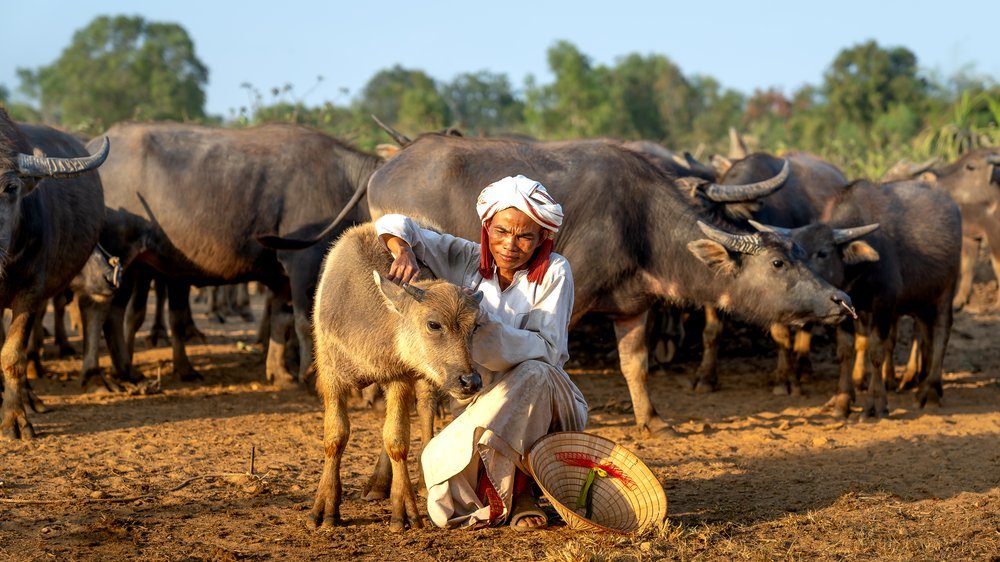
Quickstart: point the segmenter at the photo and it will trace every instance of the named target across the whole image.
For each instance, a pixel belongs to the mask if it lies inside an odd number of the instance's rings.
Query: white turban
[[[498,212],[508,208],[517,208],[526,214],[535,222],[544,228],[554,233],[558,232],[563,220],[562,207],[553,200],[541,183],[521,175],[506,177],[489,185],[481,191],[477,201],[477,212],[483,225]]]

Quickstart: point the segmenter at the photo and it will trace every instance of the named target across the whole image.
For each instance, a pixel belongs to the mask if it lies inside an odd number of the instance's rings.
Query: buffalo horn
[[[714,227],[698,220],[697,225],[708,238],[722,245],[732,251],[748,254],[758,254],[762,249],[756,236],[745,234],[733,234]]]
[[[381,120],[373,114],[371,116],[373,120],[397,142],[401,147],[409,144],[413,141],[406,136],[381,121]]]
[[[777,234],[784,237],[790,237],[792,233],[792,229],[763,224],[753,220],[748,220],[749,223],[757,230],[761,232],[769,232]]]
[[[105,137],[97,153],[90,156],[73,158],[63,158],[39,156],[24,154],[18,154],[18,173],[23,176],[45,178],[43,177],[62,178],[75,176],[95,169],[103,163],[108,155],[110,147],[109,139]]]
[[[938,157],[934,157],[922,163],[909,165],[907,168],[907,176],[916,176],[931,169],[934,165],[938,163]]]
[[[1000,165],[1000,155],[996,154],[990,154],[987,158],[987,162],[992,165]]]
[[[772,178],[751,184],[733,185],[711,184],[705,191],[707,197],[713,201],[723,203],[752,201],[766,196],[772,193],[782,186],[788,177],[790,169],[788,161],[784,159],[784,163],[780,172]]]
[[[405,292],[415,299],[416,301],[421,302],[424,300],[425,295],[425,291],[408,283],[403,283],[402,286]]]
[[[833,236],[835,244],[841,244],[859,238],[872,232],[879,228],[879,223],[874,223],[868,225],[844,229],[833,229]]]

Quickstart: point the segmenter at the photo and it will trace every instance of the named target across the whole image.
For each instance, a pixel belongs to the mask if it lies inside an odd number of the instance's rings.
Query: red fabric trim
[[[554,244],[552,238],[548,238],[542,242],[535,255],[528,265],[528,281],[537,284],[541,283],[545,275],[550,264],[550,257]]]
[[[479,265],[479,272],[483,278],[488,280],[493,278],[494,260],[489,245],[489,239],[488,228],[490,221],[484,223],[481,232],[481,257]]]
[[[619,467],[609,460],[601,464],[596,457],[585,453],[573,452],[559,452],[554,455],[556,459],[561,461],[566,464],[573,466],[579,466],[589,468],[600,468],[612,476],[622,481],[625,486],[631,490],[635,489],[636,483]]]
[[[481,468],[477,484],[477,495],[482,502],[490,507],[489,522],[490,525],[494,524],[502,515],[505,507],[501,498],[492,483],[485,470]]]

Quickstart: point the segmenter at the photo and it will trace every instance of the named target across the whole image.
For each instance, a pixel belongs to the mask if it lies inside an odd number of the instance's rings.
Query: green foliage
[[[524,103],[517,99],[506,76],[501,74],[495,74],[484,70],[476,73],[460,74],[442,88],[442,94],[453,118],[453,124],[468,134],[485,135],[516,131],[523,128]]]
[[[140,17],[101,16],[74,34],[71,43],[53,64],[35,69],[18,69],[22,93],[39,102],[44,120],[94,134],[118,121],[133,119],[199,119],[204,117],[205,88],[209,72],[196,56],[193,43],[185,30],[177,24],[149,22]]]

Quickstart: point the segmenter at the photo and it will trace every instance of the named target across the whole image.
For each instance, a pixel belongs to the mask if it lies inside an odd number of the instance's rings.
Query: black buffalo
[[[44,126],[17,125],[12,122],[4,109],[0,107],[0,308],[12,308],[13,318],[0,354],[3,373],[3,397],[0,406],[0,436],[9,439],[32,439],[34,431],[25,413],[25,403],[31,402],[25,380],[28,361],[26,349],[35,318],[49,298],[65,290],[84,265],[98,241],[104,214],[104,205],[101,184],[96,174],[87,173],[101,165],[110,150],[107,140],[101,138],[95,155],[90,156],[79,141],[70,135]]]
[[[846,417],[854,397],[853,369],[857,351],[864,351],[872,369],[863,415],[877,417],[887,415],[886,385],[895,379],[893,356],[896,323],[900,316],[909,315],[914,318],[920,338],[921,372],[917,374],[919,385],[917,400],[921,407],[929,401],[937,402],[942,395],[942,366],[952,323],[952,301],[958,280],[961,242],[961,219],[958,208],[948,197],[921,182],[910,181],[875,184],[860,180],[851,184],[821,218],[825,225],[816,225],[784,232],[811,256],[811,266],[848,292],[857,308],[859,319],[855,324],[857,342],[852,342],[844,325],[838,332],[838,357],[840,361],[839,391],[832,402],[837,413]],[[846,244],[860,235],[865,238]]]
[[[817,318],[832,320],[841,318],[849,298],[811,273],[794,247],[780,236],[769,234],[733,234],[699,222],[699,212],[677,190],[671,177],[640,154],[609,141],[585,141],[524,143],[508,139],[471,139],[429,133],[418,138],[371,176],[367,193],[372,217],[398,212],[430,219],[448,231],[474,240],[479,238],[480,226],[474,210],[477,195],[484,186],[507,175],[523,174],[543,183],[565,210],[565,223],[556,241],[556,249],[573,265],[576,291],[573,323],[589,311],[608,313],[614,318],[622,370],[628,382],[638,426],[655,432],[666,428],[650,403],[647,390],[646,312],[657,299],[689,304],[711,303],[759,322],[797,322]]]
[[[167,277],[172,331],[184,334],[189,286],[258,280],[270,288],[279,300],[292,303],[295,329],[300,338],[303,370],[311,364],[311,331],[309,317],[324,250],[322,246],[302,251],[277,251],[256,241],[261,234],[276,233],[290,237],[313,236],[342,208],[382,161],[378,158],[354,149],[316,130],[292,125],[268,125],[246,129],[220,129],[184,124],[117,124],[107,132],[117,149],[100,171],[109,212],[102,240],[107,250],[120,257],[127,270],[122,290],[116,295],[110,310],[110,326],[123,333],[125,308],[140,272],[152,270]],[[271,338],[266,368],[268,379],[287,384],[295,379],[283,364],[284,336],[293,320],[287,306],[272,311]],[[197,376],[184,351],[182,338],[174,338],[174,368],[184,380]],[[354,205],[346,218],[346,224],[367,220],[366,205]]]

